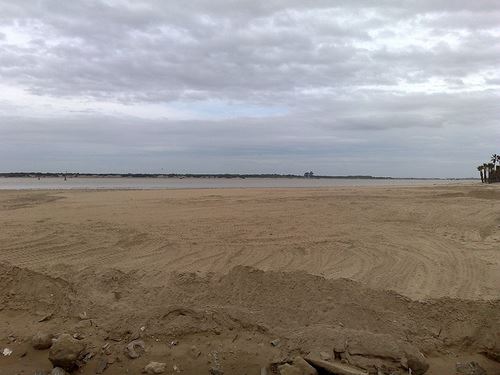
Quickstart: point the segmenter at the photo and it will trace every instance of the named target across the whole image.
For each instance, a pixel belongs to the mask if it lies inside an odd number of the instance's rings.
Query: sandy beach
[[[303,271],[330,279],[349,278],[374,288],[396,291],[411,298],[454,297],[472,299],[497,298],[500,294],[500,215],[497,204],[500,192],[496,187],[443,186],[439,187],[398,187],[268,190],[245,189],[96,191],[22,191],[0,192],[0,208],[3,213],[0,218],[0,260],[37,270],[46,270],[60,263],[82,269],[89,266],[116,268],[122,270],[140,269],[152,276],[173,271],[188,272],[228,272],[233,266],[244,265],[268,271]]]
[[[491,359],[499,354],[500,314],[500,187],[471,184],[438,186],[396,187],[346,187],[311,189],[248,189],[0,191],[0,302],[0,331],[4,347],[15,349],[13,354],[0,360],[0,375],[50,366],[45,353],[31,349],[29,338],[37,329],[78,334],[93,343],[95,353],[102,353],[102,345],[111,341],[111,359],[105,374],[122,374],[125,368],[137,374],[149,360],[166,355],[186,374],[206,373],[215,362],[229,374],[258,374],[260,367],[306,351],[331,352],[328,341],[336,337],[355,337],[360,331],[372,335],[387,335],[407,344],[426,357],[430,374],[454,374],[456,361],[474,359],[492,374],[500,374],[500,365]],[[146,342],[146,354],[133,361],[123,357],[123,346],[138,336]],[[94,374],[94,363],[81,369],[83,374]],[[280,345],[268,344],[278,338]]]

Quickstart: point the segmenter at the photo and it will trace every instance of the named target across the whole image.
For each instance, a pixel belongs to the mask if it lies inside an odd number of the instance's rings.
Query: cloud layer
[[[323,174],[369,174],[403,176],[464,177],[474,175],[474,166],[496,150],[500,133],[500,25],[500,3],[494,0],[470,1],[445,0],[421,1],[356,1],[260,1],[195,0],[183,2],[110,0],[61,2],[56,0],[14,1],[0,0],[0,153],[2,170],[34,170],[218,172],[266,172],[299,173],[308,168]]]

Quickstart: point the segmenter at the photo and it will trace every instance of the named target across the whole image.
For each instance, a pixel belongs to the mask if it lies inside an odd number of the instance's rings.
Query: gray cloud
[[[27,1],[0,0],[0,86],[7,88],[0,96],[0,153],[8,170],[46,168],[106,169],[109,160],[109,168],[156,169],[168,161],[171,170],[273,172],[297,172],[316,166],[323,173],[361,173],[432,176],[471,176],[474,172],[473,166],[494,150],[494,144],[477,133],[498,134],[500,112],[498,108],[500,72],[498,65],[500,54],[498,19],[500,3],[490,0],[378,1],[261,1],[194,0],[186,2],[105,0],[60,2],[55,0]],[[370,162],[359,163],[361,152],[371,152]],[[455,159],[456,149],[468,150],[459,162]],[[415,167],[408,173],[407,162]]]

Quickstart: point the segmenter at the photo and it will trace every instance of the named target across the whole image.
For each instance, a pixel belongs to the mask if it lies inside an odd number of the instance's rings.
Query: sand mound
[[[500,365],[486,358],[482,353],[494,358],[499,355],[500,301],[467,301],[447,298],[424,301],[415,301],[394,292],[376,291],[350,280],[331,280],[301,272],[266,272],[242,266],[233,268],[226,274],[170,273],[163,281],[142,271],[128,271],[91,267],[82,270],[58,269],[43,273],[0,263],[0,331],[3,337],[10,337],[4,346],[14,351],[12,355],[0,358],[2,368],[13,371],[51,368],[46,352],[31,349],[30,342],[33,332],[68,333],[84,341],[91,356],[81,368],[82,374],[93,374],[97,366],[106,360],[106,374],[138,373],[151,361],[166,362],[170,371],[175,367],[185,374],[208,374],[210,368],[223,369],[225,374],[258,373],[262,366],[290,361],[297,355],[325,355],[345,361],[360,368],[378,367],[403,369],[411,365],[413,369],[430,362],[429,374],[453,374],[455,361],[472,358],[479,359],[484,367],[499,372]],[[130,359],[125,347],[133,340],[143,340],[146,350],[137,359]],[[438,363],[446,363],[450,372],[443,372]]]

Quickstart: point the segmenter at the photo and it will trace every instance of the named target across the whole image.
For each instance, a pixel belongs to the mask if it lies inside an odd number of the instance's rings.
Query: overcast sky
[[[308,169],[320,174],[364,174],[407,177],[464,177],[477,175],[475,167],[500,149],[500,0],[345,0],[243,0],[125,1],[0,0],[0,171],[160,172],[229,173],[302,173]]]

